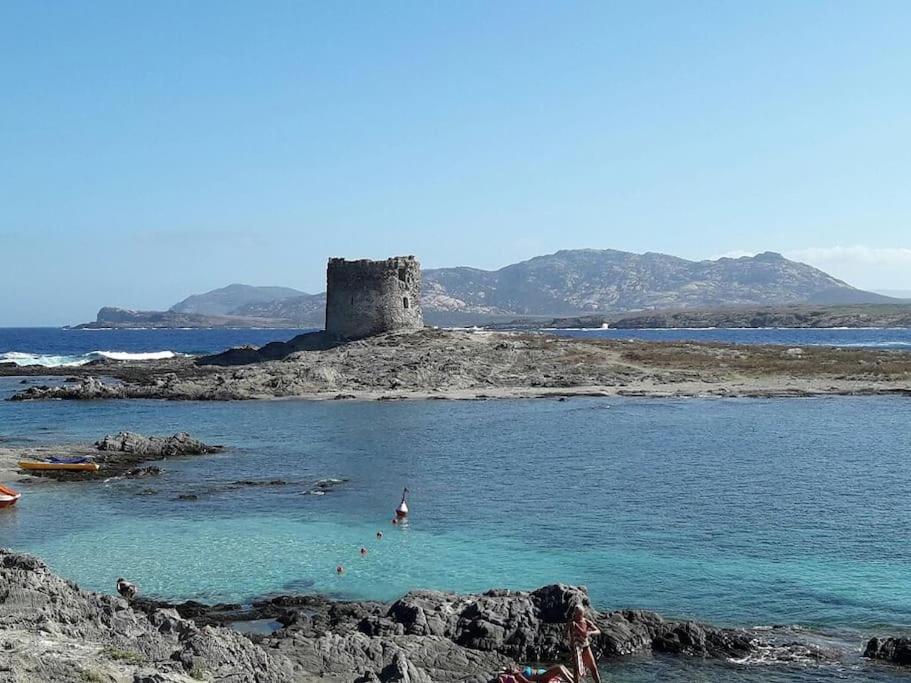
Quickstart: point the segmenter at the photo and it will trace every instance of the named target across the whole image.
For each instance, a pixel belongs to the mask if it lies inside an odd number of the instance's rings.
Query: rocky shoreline
[[[160,468],[144,464],[169,458],[218,453],[225,448],[220,445],[210,445],[196,439],[184,432],[165,437],[143,435],[128,431],[106,435],[92,445],[82,444],[62,444],[50,446],[22,447],[0,447],[0,480],[17,473],[23,476],[52,479],[60,481],[79,481],[102,480],[114,477],[137,477],[160,474]],[[45,460],[52,458],[84,458],[101,466],[97,472],[79,472],[30,470],[26,472],[18,469],[19,460]]]
[[[390,333],[340,345],[315,332],[258,348],[242,348],[199,359],[181,358],[141,362],[101,361],[77,368],[30,370],[0,367],[0,375],[67,374],[74,380],[58,385],[30,385],[14,395],[11,400],[86,400],[103,399],[238,400],[283,398],[384,400],[441,398],[452,399],[518,398],[587,395],[670,396],[729,396],[746,397],[889,394],[911,395],[911,353],[890,350],[738,345],[678,342],[667,343],[574,338],[535,334],[480,331],[427,330],[411,333]]]
[[[86,680],[155,683],[218,680],[255,683],[328,681],[422,683],[460,681],[479,683],[495,680],[498,670],[517,663],[566,661],[565,614],[574,600],[590,606],[586,588],[552,584],[534,591],[493,590],[472,596],[432,591],[414,591],[391,603],[334,601],[320,596],[281,596],[247,606],[183,603],[176,605],[140,598],[131,605],[121,598],[87,592],[53,574],[39,559],[0,548],[0,674],[13,683],[27,683]],[[590,612],[601,633],[592,644],[605,670],[624,657],[661,653],[674,656],[716,659],[732,663],[837,662],[847,655],[794,637],[793,632],[720,628],[691,621],[668,620],[653,612],[634,610]],[[906,663],[907,639],[871,639],[865,656]],[[244,635],[220,624],[263,618],[276,620],[281,628],[267,635]]]

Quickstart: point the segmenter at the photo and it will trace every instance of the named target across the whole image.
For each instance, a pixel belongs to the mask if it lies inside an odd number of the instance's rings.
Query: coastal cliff
[[[301,326],[300,322],[275,318],[234,315],[216,315],[167,311],[141,311],[111,307],[104,307],[99,310],[95,321],[73,326],[73,329],[123,329],[144,328],[161,329],[184,328],[293,328]]]

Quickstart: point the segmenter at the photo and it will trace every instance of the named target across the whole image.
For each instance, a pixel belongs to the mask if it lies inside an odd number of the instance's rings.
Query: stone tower
[[[326,333],[339,339],[357,339],[396,330],[416,330],[424,327],[420,302],[420,265],[414,256],[391,257],[383,261],[359,260],[350,261],[342,258],[331,258],[327,264]]]

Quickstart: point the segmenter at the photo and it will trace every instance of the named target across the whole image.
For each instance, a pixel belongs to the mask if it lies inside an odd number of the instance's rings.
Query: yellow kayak
[[[24,470],[59,471],[74,471],[95,472],[99,470],[100,466],[96,463],[89,462],[81,463],[58,463],[22,460],[18,462],[19,467]]]

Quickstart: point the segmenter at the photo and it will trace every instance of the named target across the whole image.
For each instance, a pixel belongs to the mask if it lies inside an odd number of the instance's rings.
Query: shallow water
[[[902,534],[911,521],[908,497],[911,402],[896,398],[836,398],[789,400],[652,400],[592,398],[565,401],[168,403],[153,401],[77,403],[0,403],[0,437],[25,436],[44,442],[93,438],[124,428],[160,434],[185,429],[206,440],[231,446],[223,455],[168,461],[163,477],[98,484],[27,484],[20,508],[0,518],[3,543],[39,553],[63,573],[92,588],[107,589],[119,573],[137,579],[147,592],[170,598],[244,599],[306,581],[316,590],[347,596],[389,598],[415,586],[476,590],[493,586],[534,587],[553,580],[587,584],[601,607],[638,606],[736,624],[796,623],[856,627],[911,627],[911,590],[906,573],[911,552]],[[412,520],[406,529],[388,523],[405,483],[411,488]],[[351,480],[324,496],[305,495],[315,481],[329,476]],[[287,485],[220,490],[234,480],[285,480]],[[340,580],[332,570],[341,561],[350,571]],[[365,560],[356,553],[361,544],[372,550]],[[200,496],[195,502],[175,499],[190,492]],[[0,390],[16,388],[11,379],[1,381]]]

